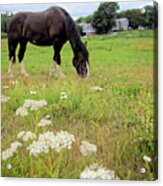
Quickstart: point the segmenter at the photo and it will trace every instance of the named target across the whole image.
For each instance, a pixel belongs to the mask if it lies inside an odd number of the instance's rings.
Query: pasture
[[[82,39],[88,42],[88,49],[90,56],[90,76],[87,80],[79,78],[72,65],[72,60],[73,54],[68,42],[61,51],[61,69],[67,78],[58,78],[48,77],[53,55],[53,51],[52,47],[39,47],[28,44],[24,60],[25,67],[30,76],[28,77],[19,77],[18,60],[14,66],[14,78],[10,79],[7,75],[8,63],[8,57],[7,40],[2,38],[1,45],[2,50],[1,69],[2,95],[10,97],[8,102],[2,103],[1,110],[1,114],[2,152],[9,148],[11,143],[16,141],[20,141],[22,146],[17,149],[13,156],[2,162],[2,176],[9,177],[34,177],[67,178],[80,178],[81,172],[90,164],[95,163],[109,170],[115,171],[115,175],[120,179],[149,180],[155,180],[155,154],[154,117],[153,108],[154,110],[153,73],[153,31],[132,31],[128,32],[123,32],[110,36],[94,36]],[[30,131],[37,136],[48,131],[56,133],[64,130],[75,136],[75,140],[72,145],[72,149],[63,148],[58,154],[51,148],[47,153],[41,152],[38,157],[31,156],[27,149],[33,140],[25,142],[17,139],[17,134],[21,131]],[[16,116],[15,112],[27,99],[38,100],[47,100],[47,105],[37,110],[29,110],[28,116]],[[84,156],[80,151],[80,145],[83,140],[89,142],[97,146],[97,151]],[[52,124],[44,127],[38,127],[39,121],[47,116],[52,122]],[[65,99],[61,99],[61,92],[66,94]],[[150,157],[149,162],[144,156]],[[95,87],[100,87],[100,90],[96,90]],[[34,95],[30,91],[35,91]]]

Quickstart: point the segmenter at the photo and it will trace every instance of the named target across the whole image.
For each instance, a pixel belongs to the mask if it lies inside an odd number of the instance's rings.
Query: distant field
[[[7,38],[7,33],[5,32],[1,32],[1,38]]]
[[[2,95],[11,97],[9,101],[2,104],[2,151],[6,150],[12,142],[17,141],[17,134],[21,131],[30,131],[38,135],[48,131],[59,132],[63,130],[73,134],[76,140],[70,150],[64,150],[57,154],[51,149],[48,154],[41,153],[39,157],[30,156],[27,148],[32,141],[24,143],[16,152],[12,157],[2,162],[2,176],[29,177],[79,178],[81,173],[86,167],[93,163],[101,165],[110,170],[114,170],[116,175],[121,179],[154,180],[155,162],[154,152],[155,144],[153,123],[154,117],[153,110],[154,106],[153,93],[153,31],[133,31],[129,32],[123,32],[109,36],[94,36],[82,39],[88,41],[88,48],[90,55],[90,75],[89,79],[83,80],[78,77],[72,65],[72,60],[73,54],[68,42],[61,51],[62,61],[61,68],[66,76],[66,79],[60,78],[56,79],[48,77],[53,55],[53,51],[52,47],[39,47],[29,44],[25,55],[24,62],[26,69],[30,76],[25,78],[19,76],[18,61],[14,66],[15,78],[11,80],[7,77],[8,61],[7,39],[3,39],[1,44],[2,52],[1,68],[2,78]],[[25,99],[31,99],[38,100],[45,99],[48,104],[37,111],[30,111],[28,115],[23,117],[15,115],[16,109],[23,105]],[[83,139],[97,146],[97,152],[84,157],[80,152],[80,146]],[[42,118],[49,114],[53,124],[40,129],[37,125]],[[103,88],[103,91],[93,92],[91,88],[97,86]],[[65,92],[68,97],[64,100],[60,99],[60,92]],[[152,161],[148,162],[142,158],[146,156],[150,157]],[[6,169],[6,164],[12,164],[12,169]],[[32,96],[30,90],[38,92]],[[141,173],[142,168],[145,168],[145,172]]]

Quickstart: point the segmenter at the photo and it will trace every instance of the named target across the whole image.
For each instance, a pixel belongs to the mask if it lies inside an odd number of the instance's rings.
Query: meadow
[[[52,47],[40,47],[29,44],[25,55],[24,62],[27,71],[31,76],[22,78],[19,74],[18,61],[14,66],[14,78],[10,79],[7,75],[8,63],[8,58],[7,39],[1,39],[2,56],[1,63],[1,83],[2,95],[6,96],[10,98],[7,102],[1,104],[1,115],[2,153],[14,142],[18,140],[21,144],[9,158],[1,161],[2,167],[2,176],[7,177],[23,177],[80,178],[82,173],[86,167],[94,163],[98,166],[103,166],[107,170],[112,170],[118,179],[147,180],[154,180],[156,177],[155,173],[157,161],[155,155],[157,140],[155,136],[154,117],[154,98],[153,65],[153,32],[149,30],[147,31],[139,31],[121,32],[116,35],[92,36],[81,39],[88,42],[88,48],[90,56],[90,76],[87,80],[79,78],[72,65],[72,60],[73,54],[68,42],[61,51],[61,69],[67,78],[49,78],[49,72],[52,61],[53,51]],[[24,141],[17,136],[20,131],[31,131],[35,136],[37,141],[39,135],[48,132],[53,132],[55,135],[61,131],[66,131],[74,136],[75,140],[70,144],[69,148],[65,147],[58,153],[50,147],[47,152],[42,152],[36,157],[29,153],[29,146],[33,143],[32,139]],[[48,104],[37,110],[28,110],[29,114],[25,116],[15,115],[17,109],[23,105],[24,100],[45,100]],[[82,141],[86,141],[96,146],[93,151],[85,155],[81,151],[81,145]],[[37,125],[42,118],[47,118],[52,124],[40,127]],[[62,94],[66,95],[62,100]]]

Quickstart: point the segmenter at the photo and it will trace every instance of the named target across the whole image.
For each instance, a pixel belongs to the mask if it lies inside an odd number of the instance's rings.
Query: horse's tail
[[[18,43],[22,35],[22,33],[24,17],[23,13],[19,13],[15,15],[13,15],[11,16],[7,24],[7,28],[8,44],[9,56],[9,60],[11,60],[14,64],[16,60],[16,56],[15,54]]]

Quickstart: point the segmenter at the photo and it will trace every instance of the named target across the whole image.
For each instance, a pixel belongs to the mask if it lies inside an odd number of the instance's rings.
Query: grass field
[[[62,60],[61,69],[67,77],[55,79],[48,77],[53,55],[52,47],[37,47],[29,44],[25,55],[24,62],[27,72],[31,75],[28,77],[19,77],[18,62],[14,67],[15,78],[11,79],[7,77],[8,58],[7,39],[2,39],[2,61],[1,65],[2,81],[2,95],[11,97],[9,101],[2,104],[2,151],[7,150],[14,141],[20,141],[23,145],[17,149],[13,156],[2,162],[2,176],[15,177],[44,177],[67,178],[79,178],[82,171],[88,166],[93,163],[103,166],[107,169],[115,171],[116,176],[122,179],[151,180],[155,180],[155,140],[153,122],[154,122],[153,75],[153,35],[152,31],[135,31],[131,32],[122,32],[116,35],[110,36],[94,36],[82,39],[88,41],[88,48],[90,55],[90,78],[83,80],[78,77],[72,65],[72,51],[68,42],[61,51]],[[26,148],[33,142],[30,139],[27,143],[17,139],[17,134],[21,131],[30,131],[38,135],[51,130],[55,133],[62,131],[67,131],[75,136],[75,141],[70,149],[65,148],[59,153],[51,150],[46,154],[42,152],[38,157],[33,157]],[[23,117],[15,115],[16,110],[23,105],[25,99],[41,100],[45,99],[48,104],[36,111],[29,111],[29,115]],[[96,145],[98,151],[83,157],[80,151],[80,144],[84,140]],[[40,128],[37,123],[48,114],[53,125]],[[92,91],[91,88],[97,86],[103,88],[103,91]],[[68,99],[60,99],[60,92],[65,92]],[[31,90],[37,93],[33,95],[29,94]],[[150,157],[149,161],[144,158],[144,156]],[[6,168],[9,163],[12,167]]]

